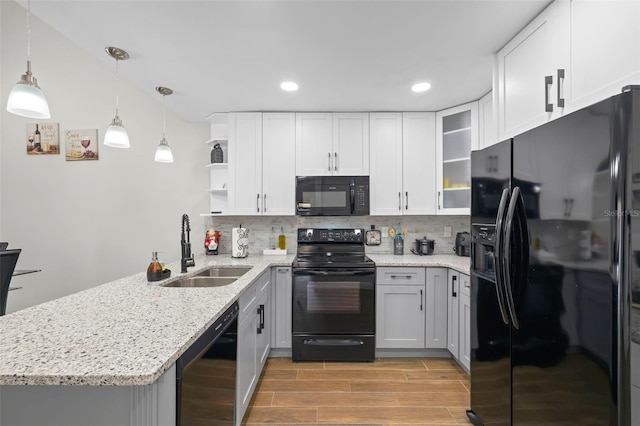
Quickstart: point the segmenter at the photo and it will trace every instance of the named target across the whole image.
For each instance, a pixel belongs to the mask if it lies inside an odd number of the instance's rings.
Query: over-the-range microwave
[[[369,176],[297,176],[296,181],[296,214],[304,216],[358,216],[369,215]]]

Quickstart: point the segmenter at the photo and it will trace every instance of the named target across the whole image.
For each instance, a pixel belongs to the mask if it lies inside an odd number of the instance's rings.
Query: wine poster
[[[27,154],[30,155],[56,155],[60,154],[59,123],[43,122],[45,123],[27,123],[26,130]]]
[[[77,129],[75,130],[65,130],[65,159],[69,161],[98,160],[98,151],[99,147],[98,138],[98,129]]]

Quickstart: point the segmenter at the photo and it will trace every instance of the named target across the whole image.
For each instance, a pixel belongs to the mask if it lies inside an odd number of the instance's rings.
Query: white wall
[[[6,112],[6,102],[9,92],[26,68],[26,10],[14,2],[0,1],[1,18],[0,83],[0,241],[9,241],[10,247],[23,249],[18,265],[20,269],[40,268],[42,272],[13,279],[12,285],[24,287],[9,294],[7,313],[145,270],[152,251],[164,251],[160,259],[169,262],[180,259],[180,220],[183,213],[189,214],[194,230],[192,234],[199,248],[204,221],[197,215],[208,210],[208,196],[203,189],[207,180],[208,149],[204,144],[210,134],[207,123],[189,123],[167,110],[167,138],[174,153],[175,164],[161,164],[153,161],[153,156],[162,134],[162,96],[152,97],[131,85],[122,77],[116,78],[114,60],[110,67],[82,50],[32,15],[31,22],[31,52],[33,72],[47,97],[52,114],[51,121],[60,123],[61,155],[26,156],[26,123],[35,122]],[[119,81],[120,116],[129,134],[132,147],[126,151],[100,146],[98,161],[64,161],[64,129],[98,129],[100,141],[115,112],[116,81]],[[167,84],[150,75],[148,84],[153,87]],[[170,109],[171,97],[179,96],[180,87],[171,87],[176,93],[165,100]],[[120,63],[120,70],[127,66],[125,61]]]

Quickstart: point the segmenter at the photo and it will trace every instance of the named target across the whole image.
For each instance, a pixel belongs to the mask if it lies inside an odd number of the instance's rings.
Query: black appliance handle
[[[498,303],[504,324],[509,324],[509,321],[505,307],[505,303],[503,291],[502,268],[501,264],[502,260],[502,255],[503,223],[506,206],[509,195],[509,189],[505,188],[502,193],[497,215],[496,224],[496,235],[494,248],[495,260],[497,264],[495,265],[496,289]]]
[[[350,183],[350,202],[351,214],[353,214],[355,210],[355,183],[353,179],[352,179]]]
[[[375,268],[355,269],[352,268],[348,269],[347,268],[343,269],[334,268],[330,269],[323,268],[319,269],[307,269],[293,268],[293,274],[296,275],[323,276],[352,276],[371,275],[375,275]]]
[[[361,339],[304,339],[303,342],[304,345],[313,346],[360,346],[364,345],[364,341]]]
[[[505,236],[503,262],[505,281],[505,290],[508,309],[514,328],[518,329],[520,328],[517,316],[514,302],[511,275],[511,265],[510,263],[512,258],[511,254],[511,239],[513,235],[513,221],[517,206],[522,200],[521,192],[519,187],[515,187],[513,191],[509,206],[507,213],[505,228],[506,229]]]

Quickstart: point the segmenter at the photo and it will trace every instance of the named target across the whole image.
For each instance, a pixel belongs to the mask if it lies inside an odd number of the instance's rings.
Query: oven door
[[[375,268],[293,268],[293,317],[292,330],[294,334],[373,334],[375,330]]]

